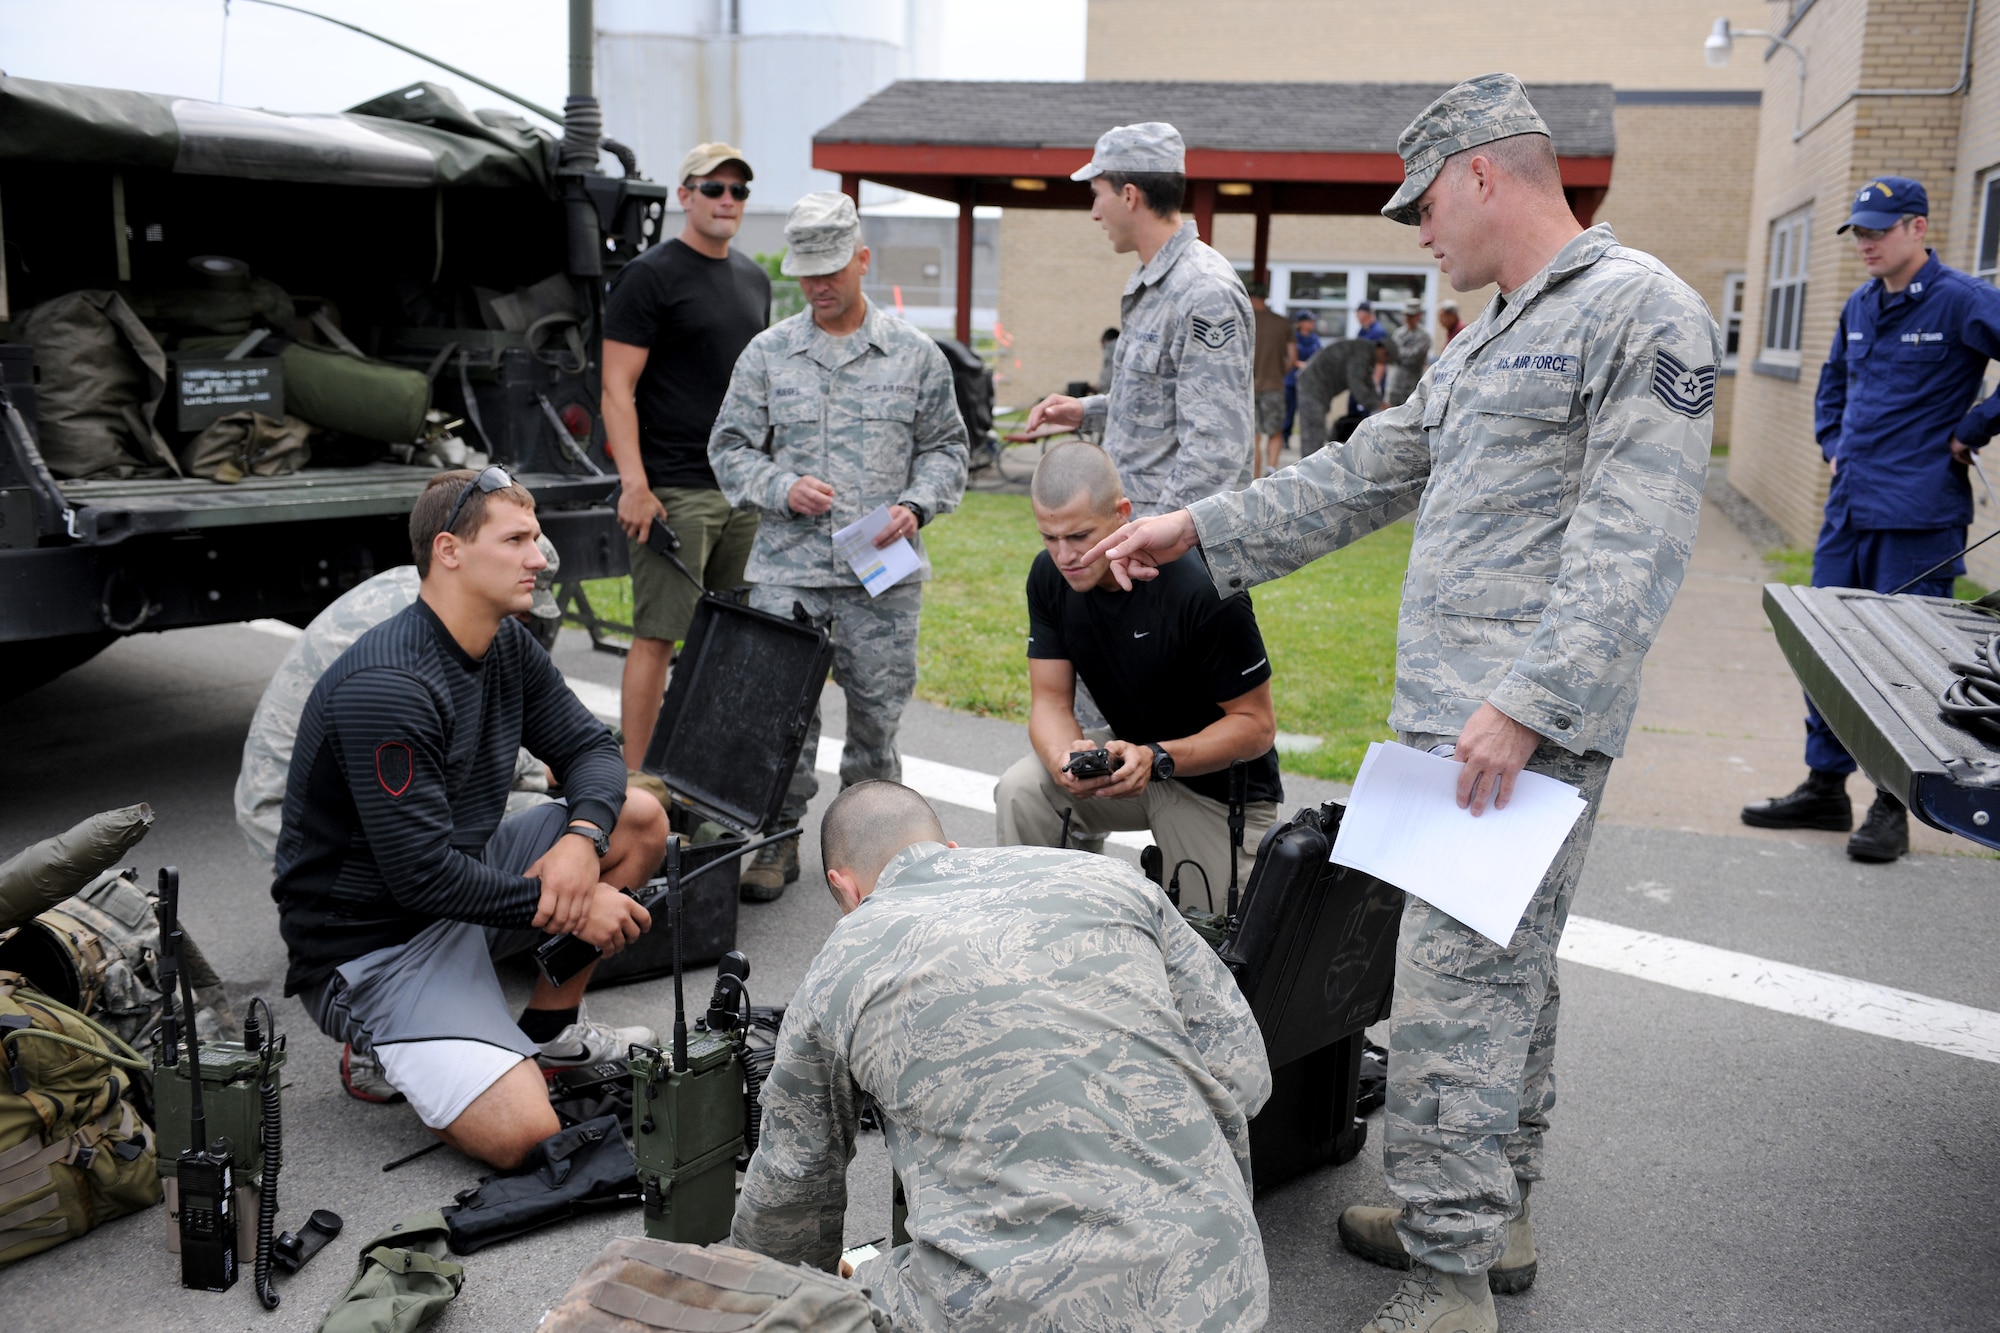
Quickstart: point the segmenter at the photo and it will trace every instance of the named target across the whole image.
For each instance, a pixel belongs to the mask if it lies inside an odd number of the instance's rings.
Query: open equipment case
[[[709,592],[698,602],[641,767],[664,783],[672,799],[668,813],[673,831],[691,836],[704,821],[726,829],[724,838],[688,847],[682,860],[684,874],[725,858],[740,860],[740,849],[777,818],[831,667],[833,650],[828,630],[803,619],[786,619]],[[735,947],[739,873],[716,871],[688,885],[683,913],[683,962],[691,967],[713,962]],[[592,985],[622,984],[671,974],[672,940],[660,916],[655,929],[597,966]]]
[[[1405,894],[1390,884],[1328,860],[1344,807],[1328,803],[1273,826],[1262,841],[1231,935],[1220,951],[1259,1023],[1274,1075],[1273,1095],[1250,1125],[1254,1183],[1262,1191],[1324,1165],[1351,1161],[1366,1141],[1366,1123],[1356,1117],[1364,1029],[1388,1016]]]

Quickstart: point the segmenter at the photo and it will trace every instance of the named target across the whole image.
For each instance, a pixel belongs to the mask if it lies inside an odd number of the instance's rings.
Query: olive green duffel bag
[[[19,973],[0,972],[0,1267],[82,1235],[102,1223],[161,1201],[154,1132],[139,1116],[135,1080],[149,1077],[147,1066],[129,1046],[88,1017],[28,988]]]

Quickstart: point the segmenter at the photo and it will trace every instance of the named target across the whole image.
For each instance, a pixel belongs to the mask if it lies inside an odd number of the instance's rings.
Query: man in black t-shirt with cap
[[[1070,839],[1090,843],[1112,831],[1151,830],[1169,876],[1179,873],[1185,903],[1209,906],[1192,888],[1205,877],[1219,911],[1229,879],[1228,801],[1231,763],[1243,760],[1247,824],[1239,873],[1245,883],[1254,854],[1282,799],[1268,659],[1248,596],[1220,597],[1198,564],[1190,563],[1182,578],[1163,565],[1161,578],[1121,591],[1104,560],[1085,564],[1081,556],[1128,520],[1131,510],[1109,456],[1095,445],[1073,442],[1052,448],[1034,472],[1031,498],[1046,550],[1036,558],[1027,581],[1031,699],[1029,734],[1034,751],[1003,774],[995,790],[999,843],[1056,846],[1063,837],[1063,812],[1070,809]],[[1073,754],[1103,746],[1114,766],[1109,776],[1080,779],[1066,770]],[[1074,716],[1075,683],[1081,677],[1110,727],[1085,731]],[[1179,867],[1192,860],[1202,872]]]
[[[749,194],[752,171],[740,152],[726,143],[704,143],[691,150],[680,163],[678,198],[687,218],[679,236],[652,247],[622,271],[610,295],[605,316],[603,413],[607,448],[622,481],[617,517],[627,536],[632,575],[634,638],[623,673],[621,713],[627,768],[639,768],[657,717],[675,642],[684,637],[702,589],[645,543],[655,517],[664,519],[681,539],[680,560],[711,590],[739,587],[759,522],[755,509],[733,509],[723,497],[707,458],[708,440],[740,351],[770,323],[770,277],[757,262],[731,248]]]

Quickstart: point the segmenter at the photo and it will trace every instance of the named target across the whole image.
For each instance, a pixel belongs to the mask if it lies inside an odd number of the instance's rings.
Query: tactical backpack
[[[874,1308],[863,1287],[813,1268],[791,1265],[721,1244],[707,1247],[623,1236],[610,1241],[538,1326],[537,1333],[800,1333],[877,1333],[891,1328],[886,1316]]]
[[[147,1064],[112,1032],[81,1013],[29,988],[18,973],[0,971],[0,1267],[83,1234],[101,1223],[161,1202],[154,1133],[144,1118]]]

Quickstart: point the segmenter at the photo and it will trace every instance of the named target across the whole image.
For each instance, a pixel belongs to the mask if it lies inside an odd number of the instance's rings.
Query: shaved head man
[[[1032,1327],[1147,1333],[1166,1327],[1249,1333],[1266,1325],[1268,1288],[1260,1237],[1249,1205],[1248,1120],[1269,1096],[1270,1071],[1256,1022],[1226,969],[1159,892],[1122,862],[1078,852],[1022,847],[955,849],[921,796],[896,782],[868,781],[849,786],[825,812],[821,838],[827,881],[843,913],[787,1010],[763,1096],[762,1134],[739,1197],[730,1243],[782,1261],[832,1269],[839,1259],[849,1163],[864,1093],[881,1108],[893,1163],[910,1202],[909,1243],[855,1273],[902,1333],[998,1333]]]
[[[1086,559],[1092,548],[1130,519],[1132,508],[1109,454],[1092,444],[1073,442],[1052,447],[1035,471],[1030,494],[1045,548],[1028,573],[1031,754],[1008,769],[995,790],[998,841],[1052,847],[1068,838],[1093,841],[1112,831],[1151,830],[1159,846],[1165,876],[1181,877],[1185,891],[1200,879],[1208,903],[1230,880],[1229,809],[1232,765],[1242,764],[1240,797],[1246,809],[1245,848],[1254,851],[1281,800],[1268,660],[1248,597],[1221,597],[1192,564],[1166,584],[1121,588],[1105,559]],[[1109,725],[1085,729],[1076,717],[1076,685],[1081,678]],[[1108,767],[1096,776],[1072,757],[1102,748]],[[1243,879],[1250,869],[1247,852],[1237,866]]]

